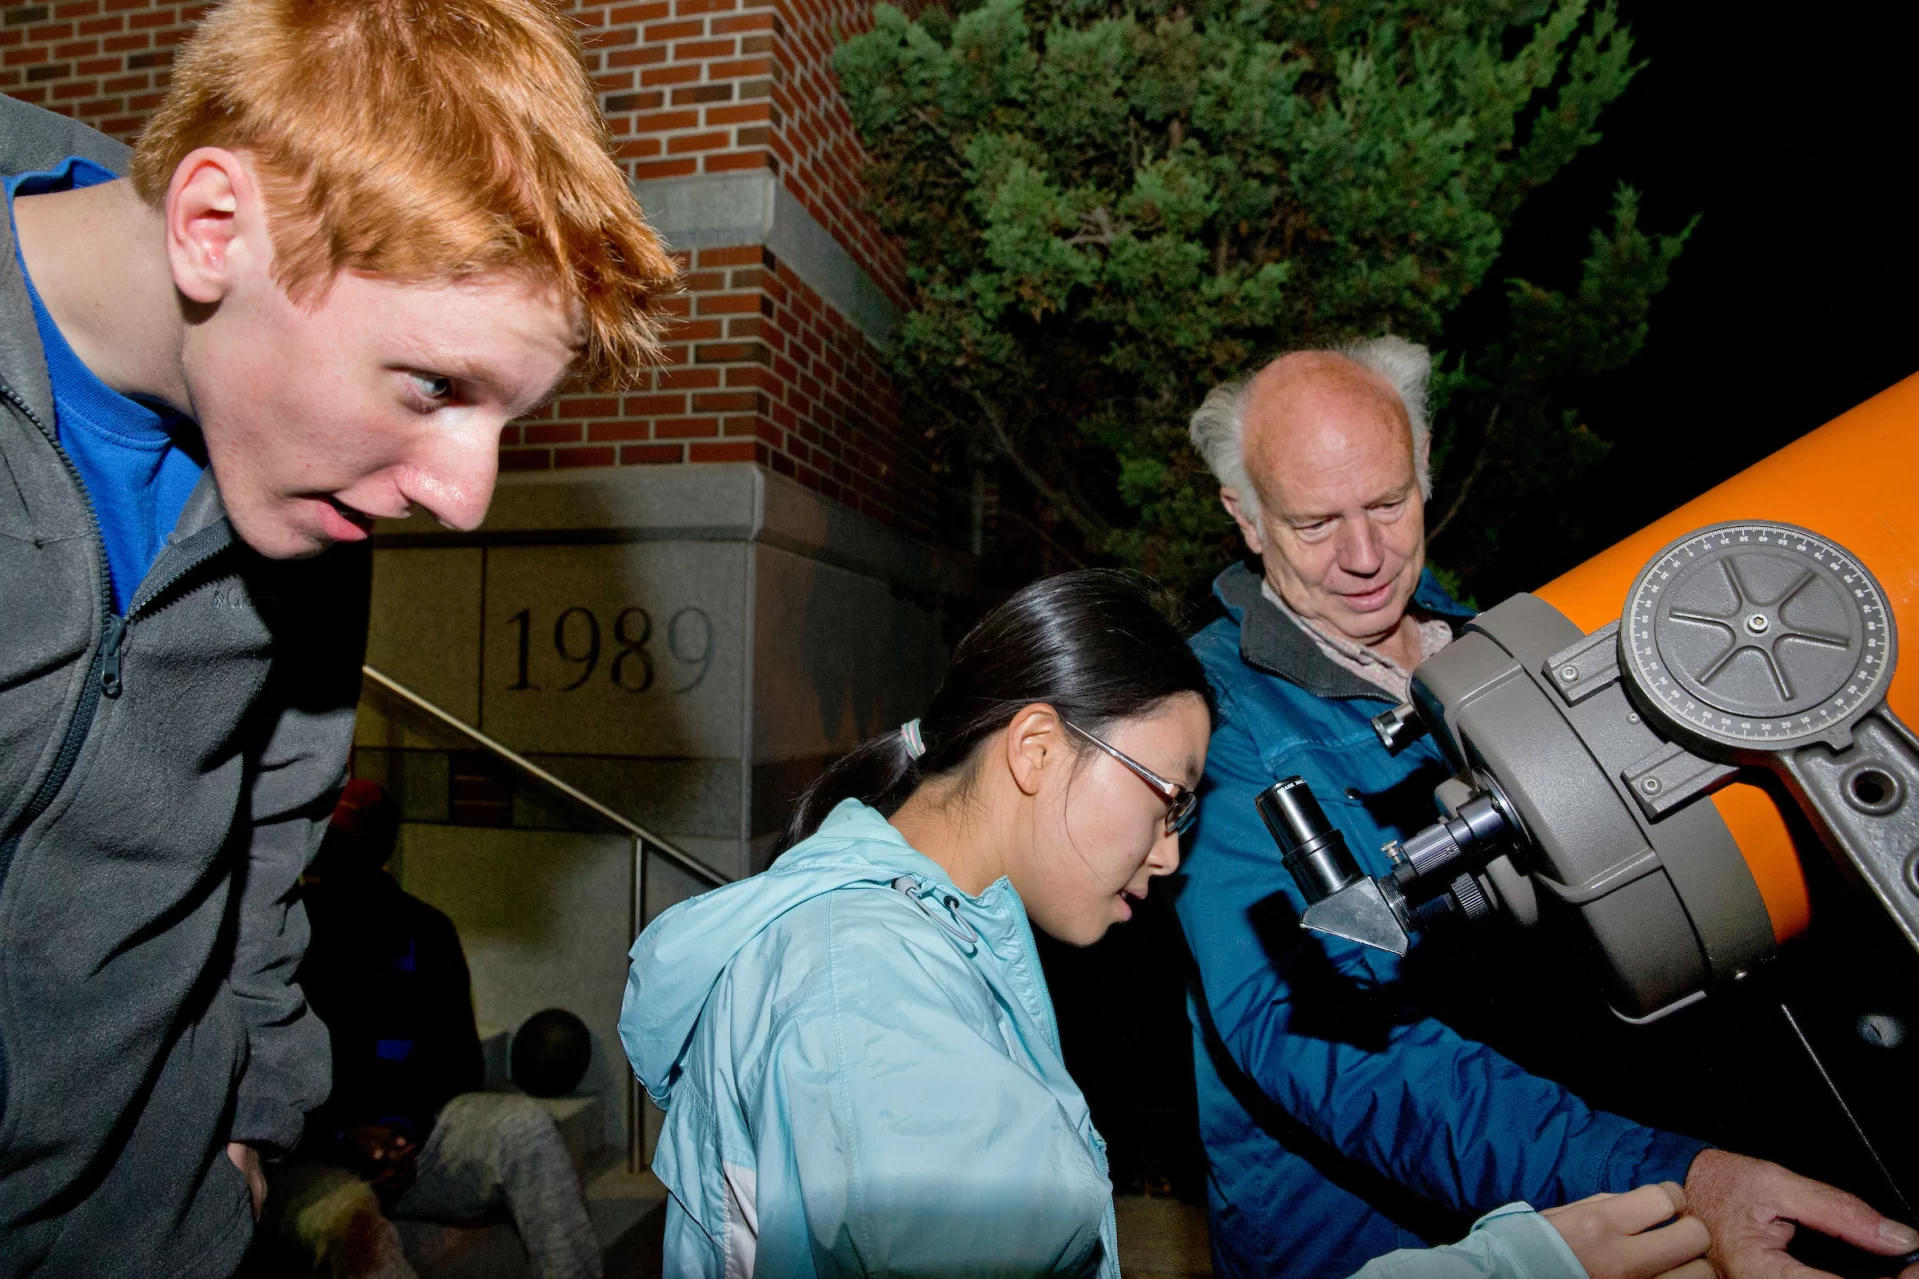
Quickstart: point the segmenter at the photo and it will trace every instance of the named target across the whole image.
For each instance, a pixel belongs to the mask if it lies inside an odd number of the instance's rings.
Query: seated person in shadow
[[[334,1083],[327,1105],[309,1117],[299,1152],[271,1174],[270,1218],[261,1232],[262,1274],[398,1279],[415,1275],[391,1219],[461,1222],[510,1216],[541,1279],[598,1279],[603,1268],[575,1169],[551,1115],[525,1095],[482,1092],[484,1069],[463,950],[451,919],[403,890],[384,869],[398,834],[398,807],[376,782],[349,782],[304,884],[312,935],[298,981],[330,1033]]]

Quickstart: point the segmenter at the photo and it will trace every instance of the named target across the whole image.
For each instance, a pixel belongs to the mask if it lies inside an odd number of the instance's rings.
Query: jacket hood
[[[787,912],[823,894],[856,885],[888,886],[904,875],[944,893],[958,893],[943,868],[915,850],[877,811],[851,798],[834,808],[816,833],[784,854],[767,871],[673,906],[653,921],[633,946],[619,1029],[622,1042],[636,1073],[657,1105],[666,1106],[696,1025],[720,977],[738,953]]]

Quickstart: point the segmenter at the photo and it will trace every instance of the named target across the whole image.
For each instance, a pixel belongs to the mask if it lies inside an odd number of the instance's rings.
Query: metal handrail
[[[732,879],[710,868],[637,823],[536,764],[479,729],[372,666],[362,664],[363,675],[377,688],[461,735],[533,779],[584,808],[625,833],[633,845],[631,898],[629,911],[630,935],[636,939],[646,922],[647,856],[657,853],[708,886],[721,887]],[[645,1096],[636,1077],[627,1077],[627,1169],[634,1174],[643,1171],[650,1161],[650,1153],[645,1148]]]
[[[496,739],[370,665],[363,665],[363,675],[379,688],[462,735],[545,786],[555,790],[650,847],[648,851],[663,856],[683,870],[714,888],[733,881],[635,822],[538,765]]]

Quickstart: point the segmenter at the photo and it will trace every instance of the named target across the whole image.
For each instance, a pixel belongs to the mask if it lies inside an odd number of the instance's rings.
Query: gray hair
[[[1189,437],[1222,487],[1233,491],[1256,527],[1262,526],[1259,495],[1245,466],[1243,444],[1244,419],[1252,384],[1260,369],[1212,389],[1190,419]],[[1325,353],[1341,356],[1385,378],[1401,400],[1411,428],[1416,477],[1423,497],[1431,497],[1429,451],[1430,424],[1427,413],[1427,392],[1432,370],[1428,348],[1393,335],[1325,349]]]

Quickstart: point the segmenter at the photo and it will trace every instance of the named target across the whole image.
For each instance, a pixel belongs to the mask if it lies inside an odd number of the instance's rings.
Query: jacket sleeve
[[[829,962],[816,1012],[788,1017],[774,1034],[764,1083],[748,1091],[758,1135],[759,1251],[755,1269],[763,1274],[1091,1275],[1101,1262],[1100,1230],[1110,1205],[1110,1185],[1064,1107],[1041,1080],[1007,1054],[985,988],[930,925],[924,938],[868,924],[889,893],[838,893],[828,896]],[[779,1256],[780,1248],[806,1246],[810,1257]],[[845,915],[867,912],[854,927]]]
[[[1468,1214],[1517,1198],[1550,1205],[1659,1180],[1679,1180],[1704,1144],[1592,1109],[1560,1085],[1529,1074],[1508,1059],[1402,1004],[1393,959],[1344,940],[1308,934],[1296,922],[1306,906],[1257,818],[1252,796],[1279,776],[1323,772],[1305,758],[1265,759],[1228,694],[1222,694],[1220,726],[1209,749],[1201,813],[1176,906],[1200,979],[1197,1006],[1206,1036],[1264,1097],[1342,1154],[1435,1202]]]
[[[353,733],[365,639],[367,566],[364,555],[328,555],[303,567],[312,599],[334,606],[322,619],[276,625],[272,674],[259,702],[262,717],[239,832],[241,863],[237,871],[234,943],[223,997],[244,1030],[248,1053],[239,1080],[229,1139],[289,1151],[299,1142],[305,1113],[318,1108],[330,1091],[331,1057],[327,1030],[308,1006],[295,978],[310,935],[298,881],[316,850],[342,784]]]
[[[1524,1203],[1514,1203],[1489,1213],[1474,1224],[1471,1233],[1459,1243],[1437,1248],[1400,1250],[1375,1259],[1357,1272],[1353,1279],[1588,1279],[1588,1273],[1556,1229]]]

